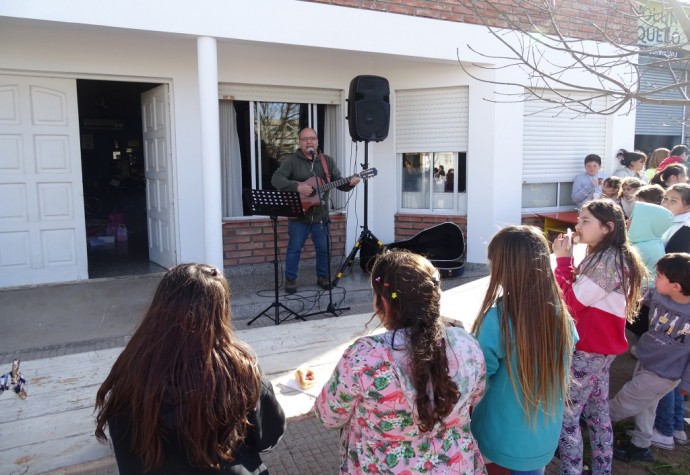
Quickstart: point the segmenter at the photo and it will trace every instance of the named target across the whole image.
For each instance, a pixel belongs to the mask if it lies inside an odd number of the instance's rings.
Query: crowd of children
[[[551,247],[539,229],[529,226],[509,226],[499,230],[488,244],[489,280],[487,291],[471,332],[483,357],[478,357],[471,336],[458,329],[436,329],[437,338],[424,340],[415,347],[418,320],[429,321],[428,310],[437,317],[436,288],[428,262],[423,258],[404,269],[371,272],[375,312],[388,331],[384,336],[361,339],[348,349],[316,402],[316,413],[328,427],[342,427],[342,473],[455,473],[453,466],[463,467],[462,473],[482,472],[481,463],[485,463],[489,473],[542,474],[555,453],[560,457],[561,474],[582,475],[584,468],[583,427],[588,431],[591,449],[590,474],[611,474],[613,460],[653,460],[650,444],[667,449],[687,441],[682,422],[683,396],[690,387],[690,328],[690,189],[684,164],[663,163],[663,154],[656,154],[659,163],[652,185],[643,169],[646,155],[622,150],[619,176],[603,177],[599,155],[587,155],[584,172],[573,184],[573,199],[581,209],[574,234],[557,235]],[[629,350],[625,327],[634,328],[638,327],[637,366],[632,378],[612,399],[609,393],[609,370],[616,356]],[[421,361],[435,361],[428,348],[438,348],[445,357],[432,364],[442,371],[431,378],[456,377],[464,371],[473,371],[455,384],[461,395],[435,389],[440,382],[417,378]],[[632,416],[636,421],[629,441],[614,441],[613,423]],[[444,441],[449,431],[459,430],[460,451],[455,444],[432,445],[429,437]],[[584,260],[575,263],[573,235],[586,247]],[[469,367],[450,364],[456,351],[468,352]],[[416,288],[433,288],[431,300],[421,301]],[[436,419],[424,419],[435,395]],[[396,250],[379,258],[382,263],[399,258]],[[556,259],[552,270],[551,251]]]
[[[527,225],[507,226],[497,232],[487,246],[490,275],[487,290],[471,331],[444,323],[440,313],[440,272],[425,257],[403,250],[385,251],[377,257],[371,270],[374,316],[386,330],[383,334],[359,338],[344,353],[313,405],[316,414],[326,427],[341,429],[341,474],[390,473],[543,475],[554,454],[558,454],[563,475],[582,475],[584,467],[583,424],[588,431],[591,450],[590,474],[612,474],[612,459],[652,461],[651,445],[667,449],[688,442],[683,425],[684,398],[690,391],[690,184],[679,182],[644,185],[640,165],[646,157],[621,150],[626,177],[600,177],[600,157],[588,154],[577,197],[582,199],[575,233],[559,234],[550,246],[541,229]],[[267,473],[258,453],[275,445],[283,434],[285,417],[248,347],[235,339],[230,325],[229,290],[221,271],[207,265],[183,264],[167,272],[142,323],[97,394],[97,438],[106,440],[105,426],[113,440],[118,465],[129,473],[169,473],[182,467],[202,473]],[[610,399],[608,374],[615,357],[627,351],[626,325],[639,336],[636,346],[637,363],[631,379]],[[155,340],[169,345],[173,354],[200,362],[189,374],[189,368],[161,360],[149,343]],[[158,369],[155,383],[130,392],[132,376],[154,367]],[[626,418],[635,418],[629,441],[614,441],[613,424]],[[576,241],[586,246],[585,257],[578,264],[573,257]],[[157,332],[173,315],[176,331]],[[660,162],[655,177],[674,166]],[[204,401],[200,394],[212,394],[211,405]],[[213,419],[201,417],[211,409]]]

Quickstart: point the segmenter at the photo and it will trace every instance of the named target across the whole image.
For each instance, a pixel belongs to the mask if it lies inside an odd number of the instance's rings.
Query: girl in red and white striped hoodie
[[[567,236],[559,235],[552,245],[557,264],[555,271],[556,278],[570,312],[575,321],[579,339],[574,352],[570,376],[570,404],[566,406],[559,446],[562,474],[582,474],[583,445],[579,422],[582,415],[585,419],[589,429],[592,452],[592,473],[603,474],[611,473],[613,437],[609,413],[609,369],[616,355],[628,350],[625,334],[625,320],[632,321],[637,314],[645,269],[640,257],[628,241],[624,215],[620,207],[608,200],[595,200],[583,205],[576,227],[576,238],[587,245],[587,254],[578,267],[574,266],[572,245]]]

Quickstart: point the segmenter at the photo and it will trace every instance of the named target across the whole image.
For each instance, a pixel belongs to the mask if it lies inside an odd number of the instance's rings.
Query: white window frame
[[[398,211],[402,213],[457,214],[467,214],[467,195],[458,191],[456,172],[452,208],[438,208],[434,206],[434,196],[433,187],[429,186],[429,207],[419,208],[405,207],[402,185],[403,153],[442,153],[449,152],[454,154],[454,169],[458,170],[458,154],[468,152],[469,93],[467,85],[454,87],[396,90],[396,146],[398,169],[398,183],[397,187]],[[434,174],[430,169],[429,174]]]

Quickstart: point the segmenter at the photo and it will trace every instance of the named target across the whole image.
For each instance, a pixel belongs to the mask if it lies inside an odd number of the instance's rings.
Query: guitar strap
[[[328,166],[326,161],[325,156],[322,152],[320,156],[322,166],[325,173],[327,183],[331,181],[330,177],[331,177]]]

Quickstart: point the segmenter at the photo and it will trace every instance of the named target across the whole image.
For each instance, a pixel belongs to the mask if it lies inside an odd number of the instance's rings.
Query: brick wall
[[[465,241],[467,241],[467,216],[451,215],[406,214],[395,214],[395,242],[409,239],[421,231],[436,225],[446,222],[452,222],[460,227],[465,237]],[[540,218],[532,214],[522,215],[522,224],[533,225],[537,227],[542,228],[544,224],[543,218]],[[468,242],[465,242],[466,247]]]
[[[234,220],[223,223],[223,254],[225,267],[240,265],[258,264],[271,262],[273,258],[273,232],[270,218],[248,218]],[[458,225],[466,238],[467,226],[467,216],[451,215],[404,214],[397,213],[394,218],[395,222],[395,242],[408,239],[425,229],[446,222],[452,222]],[[346,219],[344,213],[332,213],[331,219],[332,255],[336,257],[344,256],[345,252],[346,230]],[[284,259],[285,252],[287,245],[287,218],[278,218],[278,245],[280,258]],[[543,227],[543,220],[533,215],[522,215],[523,224],[531,224],[539,227]],[[315,258],[315,253],[312,242],[308,239],[302,254],[303,259]]]
[[[546,33],[550,32],[550,19],[536,8],[544,4],[542,0],[519,1],[513,0],[492,0],[493,9],[485,0],[301,0],[310,2],[414,16],[471,24],[484,24],[499,28],[508,28],[511,22],[523,30],[531,30],[528,17]],[[612,41],[633,44],[637,41],[637,18],[632,9],[633,2],[626,0],[556,0],[555,19],[561,33],[566,36],[593,40],[602,38],[595,25],[599,26]]]
[[[453,222],[461,228],[464,236],[466,237],[467,220],[467,216],[451,215],[406,214],[399,213],[395,215],[395,241],[407,240],[421,231],[433,226],[446,222]]]
[[[223,255],[225,267],[240,265],[257,264],[272,262],[274,254],[274,244],[272,224],[270,218],[248,218],[244,219],[235,219],[223,223]],[[345,215],[341,213],[332,213],[330,226],[332,246],[332,257],[339,257],[344,255],[346,235],[346,228]],[[287,230],[287,218],[278,218],[278,249],[280,258],[284,259],[288,241]],[[313,243],[308,239],[302,254],[302,259],[316,258]]]

